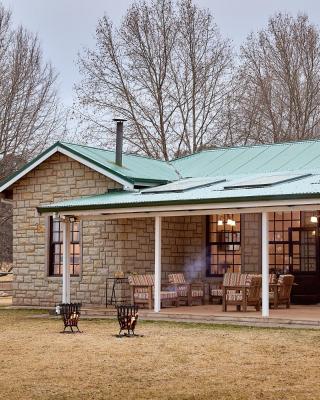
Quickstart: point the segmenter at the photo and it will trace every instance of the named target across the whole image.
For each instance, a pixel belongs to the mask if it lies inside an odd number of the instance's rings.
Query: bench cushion
[[[153,274],[149,274],[135,275],[133,274],[128,276],[128,281],[131,286],[153,286],[154,284],[154,276]]]
[[[134,299],[141,300],[149,300],[149,292],[145,291],[140,291],[138,287],[135,291],[134,295]],[[160,295],[161,300],[169,299],[173,299],[177,298],[177,293],[174,291],[162,291],[161,290]]]
[[[214,297],[222,297],[223,293],[223,290],[219,288],[214,288],[216,289],[211,289],[211,295]]]
[[[204,295],[204,291],[201,289],[192,289],[191,292],[191,296],[194,297],[203,297]]]
[[[177,297],[177,292],[173,291],[162,291],[161,290],[160,295],[161,300],[170,299],[176,299]]]
[[[185,277],[183,273],[170,273],[172,274],[168,274],[168,279],[169,283],[176,284],[183,284],[187,283],[185,279]]]

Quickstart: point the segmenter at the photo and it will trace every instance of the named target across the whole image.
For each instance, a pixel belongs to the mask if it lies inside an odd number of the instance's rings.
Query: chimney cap
[[[113,121],[120,122],[124,122],[128,120],[121,118],[120,118],[114,118]]]

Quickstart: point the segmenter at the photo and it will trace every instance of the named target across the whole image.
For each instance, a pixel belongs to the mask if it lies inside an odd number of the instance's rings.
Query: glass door
[[[316,228],[309,227],[311,228],[289,228],[289,245],[290,267],[290,272],[293,274],[313,274],[317,273],[317,259],[319,236]]]
[[[320,299],[319,259],[319,227],[302,227],[300,228],[289,228],[289,249],[290,271],[295,277],[296,286],[293,287],[292,294],[292,302],[299,304],[309,304],[318,303]]]

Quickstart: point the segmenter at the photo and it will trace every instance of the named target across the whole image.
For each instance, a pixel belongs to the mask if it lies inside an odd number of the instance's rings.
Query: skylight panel
[[[184,179],[167,184],[142,190],[141,193],[149,194],[152,193],[166,193],[177,192],[177,193],[198,188],[205,187],[227,181],[224,179],[219,179],[210,177],[212,178],[194,178]]]
[[[240,181],[232,182],[224,187],[224,189],[252,188],[268,187],[283,183],[290,182],[304,178],[313,175],[311,174],[298,175],[296,174],[285,175],[273,175],[261,176],[250,179]]]

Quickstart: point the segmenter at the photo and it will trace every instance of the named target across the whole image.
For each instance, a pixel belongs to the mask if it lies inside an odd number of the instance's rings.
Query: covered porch
[[[269,318],[275,321],[278,319],[286,321],[303,321],[307,324],[317,324],[320,309],[316,306],[294,306],[290,309],[269,310],[269,297],[270,289],[269,284],[270,262],[270,214],[275,213],[296,212],[307,213],[316,218],[320,207],[317,200],[307,200],[296,200],[288,205],[288,201],[266,202],[257,202],[253,204],[233,203],[185,206],[165,207],[146,207],[142,210],[141,208],[114,209],[66,210],[61,209],[55,213],[55,217],[59,217],[63,227],[63,280],[62,302],[67,303],[74,300],[71,297],[69,263],[70,257],[69,253],[70,245],[70,223],[75,220],[80,221],[114,221],[124,219],[134,220],[144,218],[153,219],[154,229],[154,260],[150,262],[150,268],[154,274],[153,311],[147,310],[142,311],[143,315],[155,317],[158,313],[163,318],[183,319],[199,320],[217,320],[226,321],[252,319],[262,322]],[[172,218],[187,216],[236,215],[244,216],[253,213],[261,216],[261,272],[262,277],[261,300],[261,313],[250,309],[244,313],[240,313],[230,307],[227,313],[223,312],[220,304],[206,304],[201,306],[165,308],[161,309],[161,288],[166,279],[163,268],[162,261],[165,256],[165,250],[162,245],[163,241],[163,221]],[[204,278],[207,286],[216,281],[218,277],[203,277],[199,274],[198,278]],[[207,271],[208,265],[204,265],[202,270]],[[202,250],[206,253],[207,249],[205,245]],[[318,235],[318,225],[315,231]],[[315,271],[318,275],[318,266]],[[246,267],[243,263],[241,269]]]

